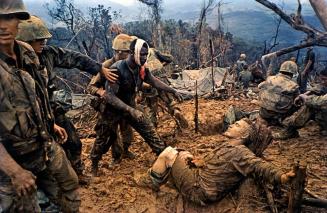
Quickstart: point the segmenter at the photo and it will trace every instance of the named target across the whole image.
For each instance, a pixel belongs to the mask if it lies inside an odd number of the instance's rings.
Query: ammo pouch
[[[11,136],[10,135],[8,143],[6,140],[4,144],[7,150],[12,156],[17,157],[33,152],[42,148],[42,143],[40,138],[34,137],[36,138],[31,138],[25,139],[19,138],[15,136]]]

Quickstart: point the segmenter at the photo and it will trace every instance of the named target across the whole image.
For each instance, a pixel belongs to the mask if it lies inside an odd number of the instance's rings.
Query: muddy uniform
[[[146,118],[142,121],[138,122],[126,112],[113,107],[110,102],[106,106],[103,116],[108,119],[108,123],[110,132],[107,132],[107,140],[96,140],[93,147],[91,155],[91,159],[94,161],[99,161],[102,157],[103,153],[104,155],[117,138],[117,128],[119,123],[123,121],[127,122],[130,125],[144,138],[145,142],[149,144],[152,149],[155,153],[160,154],[162,150],[166,147],[165,143],[160,139],[157,133],[154,128],[153,124]],[[137,92],[141,88],[143,81],[147,82],[148,78],[151,74],[146,68],[144,75],[145,76],[141,76],[140,70],[136,70],[132,71],[128,66],[126,60],[120,60],[110,67],[118,70],[118,81],[114,84],[107,88],[107,92],[113,94],[123,102],[132,108],[136,107],[135,99]]]
[[[327,134],[327,87],[319,86],[321,85],[316,85],[311,92],[314,94],[310,95],[304,106],[303,106],[296,112],[291,116],[289,118],[285,119],[283,123],[287,128],[294,129],[298,129],[304,127],[305,124],[311,119],[316,121],[319,125],[324,134]]]
[[[252,73],[248,70],[244,70],[240,72],[239,76],[239,80],[242,84],[245,89],[247,89],[249,86],[250,81],[254,80],[253,79]]]
[[[102,64],[98,63],[90,58],[80,53],[66,49],[52,46],[46,46],[43,50],[39,57],[41,65],[45,66],[48,72],[48,88],[50,100],[52,100],[52,95],[55,88],[54,82],[56,75],[54,71],[56,67],[69,69],[76,68],[82,70],[84,70],[93,75],[97,73],[101,70]],[[65,144],[62,145],[73,167],[77,174],[83,174],[84,165],[81,159],[82,144],[74,126],[72,122],[67,118],[65,114],[66,112],[60,103],[52,102],[51,103],[55,118],[56,124],[64,128],[68,134],[68,138]]]
[[[80,202],[78,191],[78,180],[76,174],[68,162],[64,153],[58,145],[54,143],[50,135],[53,134],[53,117],[51,113],[50,105],[46,88],[45,78],[41,76],[44,72],[40,65],[36,55],[30,46],[22,42],[15,42],[14,49],[17,57],[17,61],[1,53],[0,54],[0,107],[1,111],[0,122],[0,141],[16,162],[23,168],[30,171],[37,177],[36,182],[37,186],[43,190],[53,202],[59,204],[64,212],[77,212]],[[36,191],[26,196],[18,197],[12,185],[10,178],[0,170],[0,207],[3,212],[17,212],[20,208],[25,212],[40,212],[36,197]],[[60,178],[59,184],[60,192],[58,195],[58,188],[53,179]]]
[[[291,77],[280,73],[275,76],[269,76],[266,81],[260,83],[258,87],[260,90],[259,94],[259,98],[261,102],[259,115],[263,118],[270,124],[275,125],[280,124],[282,120],[291,115],[297,110],[293,103],[295,98],[299,95],[299,87],[296,83],[291,80]]]
[[[119,124],[120,131],[121,137],[121,144],[119,140],[112,141],[112,155],[114,159],[120,159],[123,152],[127,152],[133,140],[133,131],[130,125],[127,124],[125,120],[121,120]],[[95,129],[97,137],[96,140],[100,142],[97,143],[104,144],[110,138],[110,132],[114,131],[110,129],[111,125],[109,120],[106,116],[105,108],[105,103],[103,103],[99,100],[96,100],[97,103],[95,103],[98,107],[97,111],[99,111],[97,123]],[[105,88],[106,79],[100,74],[98,74],[92,78],[90,83],[88,86],[88,92],[92,95],[97,95],[97,91],[101,88]],[[105,61],[103,64],[104,68],[109,68],[116,62],[114,58]],[[118,136],[118,131],[117,134]]]
[[[236,189],[243,180],[247,177],[251,177],[263,179],[268,182],[274,184],[280,183],[282,172],[260,158],[256,157],[248,148],[242,145],[235,146],[227,143],[222,143],[213,151],[204,157],[205,166],[201,168],[190,168],[190,166],[186,164],[184,160],[179,157],[178,156],[171,169],[171,174],[177,188],[185,198],[198,204],[203,205],[223,199],[226,195]]]
[[[169,93],[162,91],[156,89],[152,87],[144,90],[142,95],[145,99],[146,104],[149,110],[148,115],[155,126],[157,126],[157,117],[159,101],[162,101],[167,108],[170,115],[174,117],[174,110],[181,110],[176,107],[173,97]],[[167,74],[161,61],[168,63],[170,63],[174,60],[172,55],[162,53],[154,48],[149,48],[149,56],[147,62],[147,67],[151,72],[152,75],[164,82],[167,83]]]
[[[237,78],[238,80],[241,71],[243,71],[244,64],[245,65],[247,65],[247,62],[244,60],[239,59],[239,61],[238,59],[236,63],[237,67],[236,72]]]
[[[312,63],[308,69],[307,74],[301,73],[300,84],[300,89],[301,93],[305,93],[307,89],[307,86],[309,78],[312,73],[313,69],[314,71],[315,59],[315,54],[313,50],[309,50],[306,54],[306,55],[304,63],[304,66],[306,66],[310,60]]]

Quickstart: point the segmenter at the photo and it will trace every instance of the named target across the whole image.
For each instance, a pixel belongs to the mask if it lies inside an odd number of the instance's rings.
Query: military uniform
[[[240,72],[239,76],[239,80],[242,84],[245,89],[247,89],[249,86],[250,81],[254,80],[253,79],[252,73],[248,70],[244,70]]]
[[[286,127],[288,130],[301,128],[310,120],[315,120],[319,125],[323,134],[327,134],[327,87],[316,85],[311,92],[314,94],[310,95],[308,99],[306,101],[304,106],[303,106],[296,112],[291,116],[287,118],[283,121],[283,123]]]
[[[43,50],[41,54],[39,55],[40,63],[46,67],[49,81],[48,83],[49,93],[55,117],[56,124],[64,128],[68,134],[68,138],[65,144],[62,145],[74,169],[79,175],[83,173],[84,168],[84,164],[81,159],[82,144],[74,126],[72,122],[67,118],[65,114],[66,112],[60,104],[53,101],[52,97],[52,93],[55,89],[54,82],[56,75],[53,69],[57,67],[70,69],[75,68],[82,70],[84,70],[93,75],[95,75],[101,70],[102,66],[101,64],[82,54],[81,53],[66,49],[52,46],[46,46]]]
[[[91,158],[93,162],[98,162],[105,153],[117,138],[117,128],[119,123],[124,120],[130,125],[144,138],[145,142],[149,144],[153,151],[158,154],[167,146],[162,142],[154,128],[153,124],[147,119],[140,122],[137,121],[133,118],[126,112],[112,106],[113,103],[109,101],[106,106],[106,109],[103,111],[108,119],[109,127],[110,131],[107,136],[107,140],[96,140],[93,147],[92,151]],[[136,106],[135,99],[137,92],[141,87],[143,81],[147,82],[148,77],[152,74],[146,69],[145,76],[141,77],[139,70],[131,71],[127,64],[127,60],[122,60],[117,62],[110,67],[113,69],[117,69],[118,79],[116,83],[111,85],[107,88],[107,92],[114,94],[123,102],[130,107],[135,108]]]
[[[147,89],[143,89],[142,94],[145,104],[148,109],[147,115],[154,125],[157,126],[157,117],[159,105],[159,101],[163,102],[168,111],[171,116],[176,118],[180,125],[185,128],[188,125],[186,119],[182,116],[180,112],[181,111],[177,106],[176,108],[176,103],[173,98],[169,93],[162,91],[156,89],[151,87]],[[149,54],[147,62],[147,67],[150,71],[152,75],[164,82],[168,84],[167,78],[167,74],[163,64],[164,63],[170,64],[173,60],[173,56],[169,54],[165,54],[153,48],[149,48]]]
[[[241,71],[243,71],[243,67],[248,64],[247,63],[244,59],[239,59],[238,61],[237,59],[236,66],[237,64],[236,75],[236,76],[238,80]]]
[[[260,106],[260,110],[259,115],[263,118],[270,124],[276,125],[281,123],[281,121],[295,112],[296,108],[293,103],[295,98],[299,95],[299,87],[296,83],[292,81],[290,76],[285,75],[280,73],[275,76],[269,76],[264,82],[260,83],[258,87],[260,90],[259,95],[259,99],[261,103]]]
[[[111,130],[111,122],[108,118],[105,111],[106,111],[105,103],[98,99],[95,104],[99,107],[95,107],[98,112],[98,117],[97,123],[95,129],[97,137],[95,143],[100,144],[106,144],[106,140],[110,140],[110,144],[112,144],[112,155],[115,160],[119,160],[123,153],[127,153],[129,148],[133,141],[133,131],[130,125],[127,124],[125,120],[120,120],[119,125],[119,131],[112,135],[112,131],[115,131],[117,128],[115,130]],[[97,92],[100,88],[104,89],[105,87],[106,79],[100,74],[98,74],[92,78],[87,88],[89,93],[96,96]],[[109,68],[116,62],[114,57],[110,59],[105,61],[103,64],[104,67]],[[107,148],[102,152],[106,153],[110,147],[103,146]],[[120,131],[120,136],[119,138],[119,133]]]
[[[77,192],[78,184],[77,177],[60,148],[52,139],[50,135],[53,134],[53,117],[46,88],[45,78],[40,75],[45,72],[40,65],[37,57],[32,48],[27,44],[17,41],[13,47],[17,57],[17,61],[0,52],[0,91],[1,107],[0,126],[0,141],[12,157],[22,168],[32,172],[37,178],[37,186],[43,189],[55,203],[58,203],[64,212],[77,212],[80,202],[78,191]],[[16,212],[20,209],[26,212],[39,212],[40,210],[37,203],[36,192],[22,197],[18,197],[12,185],[10,177],[0,171],[0,206],[2,211],[7,212]],[[61,182],[55,183],[52,179],[60,176],[64,176]],[[57,189],[59,184],[60,192]],[[50,175],[41,175],[45,173]],[[41,184],[46,182],[49,184]]]

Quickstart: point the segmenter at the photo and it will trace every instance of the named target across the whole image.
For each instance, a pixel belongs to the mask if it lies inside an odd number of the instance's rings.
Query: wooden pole
[[[194,117],[195,129],[195,133],[198,133],[199,129],[198,109],[199,109],[198,104],[198,91],[197,87],[198,87],[197,81],[196,79],[195,86],[195,113]]]
[[[212,93],[214,93],[215,84],[214,75],[214,57],[213,42],[211,38],[210,40],[210,45],[211,61],[211,69],[212,85]]]
[[[299,161],[298,163],[297,161],[297,165],[294,166],[294,171],[296,175],[294,179],[292,180],[289,194],[289,198],[288,209],[287,213],[300,213],[301,211],[302,198],[303,196],[305,186],[306,178],[306,166],[304,165],[300,165]]]

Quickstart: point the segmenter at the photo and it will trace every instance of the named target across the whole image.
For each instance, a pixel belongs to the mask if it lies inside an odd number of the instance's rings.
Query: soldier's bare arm
[[[36,178],[31,172],[24,169],[12,158],[5,148],[1,142],[0,144],[0,170],[2,171],[11,178],[12,183],[15,190],[19,196],[27,195],[31,190],[35,190],[36,186],[35,182]]]

